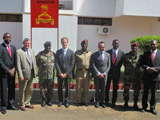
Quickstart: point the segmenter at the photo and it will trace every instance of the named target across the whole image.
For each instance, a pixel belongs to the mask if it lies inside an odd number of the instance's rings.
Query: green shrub
[[[139,43],[139,47],[142,53],[147,50],[150,50],[150,41],[155,40],[159,41],[158,42],[158,49],[160,49],[160,36],[156,35],[149,36],[145,35],[147,36],[140,36],[135,38],[130,41],[130,43],[134,43],[135,42]]]

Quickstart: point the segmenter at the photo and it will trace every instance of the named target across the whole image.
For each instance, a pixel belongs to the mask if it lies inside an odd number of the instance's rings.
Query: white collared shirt
[[[151,50],[151,55],[152,53],[153,52],[154,52],[154,58],[155,58],[157,51],[157,49],[153,51]]]
[[[64,56],[66,55],[68,48],[65,49],[63,48],[62,47]]]
[[[8,50],[8,43],[7,45],[4,41],[4,43]],[[9,43],[10,49],[11,51],[11,47]]]

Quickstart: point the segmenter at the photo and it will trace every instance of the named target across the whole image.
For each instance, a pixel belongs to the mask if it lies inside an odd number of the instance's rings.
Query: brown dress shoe
[[[34,109],[34,106],[32,105],[27,105],[26,108]]]
[[[22,106],[21,108],[20,106],[20,110],[25,111],[26,111],[26,108]]]

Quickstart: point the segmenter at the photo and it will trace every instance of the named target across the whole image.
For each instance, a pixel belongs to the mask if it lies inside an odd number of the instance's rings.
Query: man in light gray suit
[[[27,110],[26,109],[25,107],[33,109],[35,107],[31,105],[30,102],[32,96],[32,92],[33,84],[32,86],[33,80],[33,78],[36,77],[36,61],[34,52],[31,48],[30,50],[30,43],[31,45],[30,39],[26,38],[25,38],[23,42],[23,47],[20,49],[16,51],[16,64],[19,80],[19,95],[20,109],[23,111]]]
[[[105,49],[105,43],[103,42],[99,42],[98,45],[99,51],[98,51],[94,53],[93,54],[91,59],[91,63],[94,75],[95,87],[95,96],[96,102],[95,107],[98,108],[100,104],[104,109],[106,107],[104,102],[105,90],[107,79],[108,73],[111,65],[110,60],[110,55],[104,51]]]
[[[70,81],[72,77],[72,71],[74,67],[75,59],[74,52],[68,48],[68,38],[64,37],[61,39],[61,43],[63,48],[58,50],[57,49],[56,56],[56,65],[57,69],[58,83],[58,89],[59,103],[58,105],[59,107],[62,106],[63,100],[63,95],[62,91],[63,81],[66,89],[65,94],[65,107],[67,108],[69,107],[70,91]]]
[[[106,106],[108,106],[109,98],[109,92],[110,88],[111,80],[113,80],[113,92],[112,103],[112,107],[115,107],[116,106],[117,94],[118,86],[120,75],[120,71],[122,64],[122,59],[124,55],[124,52],[118,49],[119,45],[119,41],[120,40],[117,39],[113,40],[112,44],[113,48],[109,50],[105,51],[110,54],[111,66],[111,67],[108,74],[106,89],[106,94],[105,92],[106,99],[105,97],[106,102]]]

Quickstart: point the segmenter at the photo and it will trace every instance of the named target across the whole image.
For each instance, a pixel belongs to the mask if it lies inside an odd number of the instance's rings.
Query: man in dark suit
[[[157,95],[156,94],[157,89],[159,80],[160,80],[160,51],[157,50],[158,44],[156,40],[152,40],[154,41],[151,41],[150,46],[151,46],[151,50],[146,52],[144,52],[142,59],[142,64],[144,68],[144,80],[143,78],[144,85],[144,89],[142,101],[142,107],[143,105],[141,112],[145,112],[148,106],[147,102],[149,90],[150,88],[151,94],[150,106],[150,110],[153,114],[157,115],[157,111],[155,110],[156,102]]]
[[[99,51],[98,51],[94,53],[93,54],[91,59],[91,63],[94,75],[95,87],[95,96],[96,102],[95,107],[98,108],[100,104],[104,109],[106,107],[104,102],[105,90],[107,79],[108,74],[110,67],[111,63],[110,65],[110,55],[104,51],[105,49],[105,43],[103,42],[99,42],[98,45]]]
[[[72,77],[72,71],[74,67],[75,59],[74,52],[68,48],[68,38],[65,37],[61,39],[61,43],[63,48],[58,50],[57,49],[56,56],[56,65],[57,69],[58,83],[58,91],[59,103],[58,105],[59,107],[62,106],[63,100],[63,95],[62,90],[63,82],[64,82],[66,90],[65,93],[65,107],[67,108],[69,107],[70,93],[70,81]]]
[[[106,52],[110,54],[111,66],[110,70],[109,70],[107,82],[106,89],[106,94],[105,92],[106,99],[105,97],[106,102],[106,106],[108,106],[109,98],[109,92],[110,88],[111,80],[113,80],[113,88],[112,107],[115,107],[116,103],[115,105],[117,98],[117,92],[118,86],[120,75],[120,69],[122,65],[122,59],[124,55],[124,52],[118,49],[119,45],[119,41],[120,40],[116,39],[115,40],[114,39],[112,43],[113,47],[113,48],[107,51]]]
[[[1,113],[4,114],[6,113],[6,109],[17,110],[19,109],[14,106],[15,96],[15,57],[16,49],[11,43],[10,45],[11,39],[11,34],[9,33],[5,33],[3,36],[4,41],[0,46],[0,72],[1,70],[0,76],[0,80],[1,96]],[[7,103],[7,94],[8,96],[8,106]],[[7,91],[7,87],[8,89],[8,94]]]

